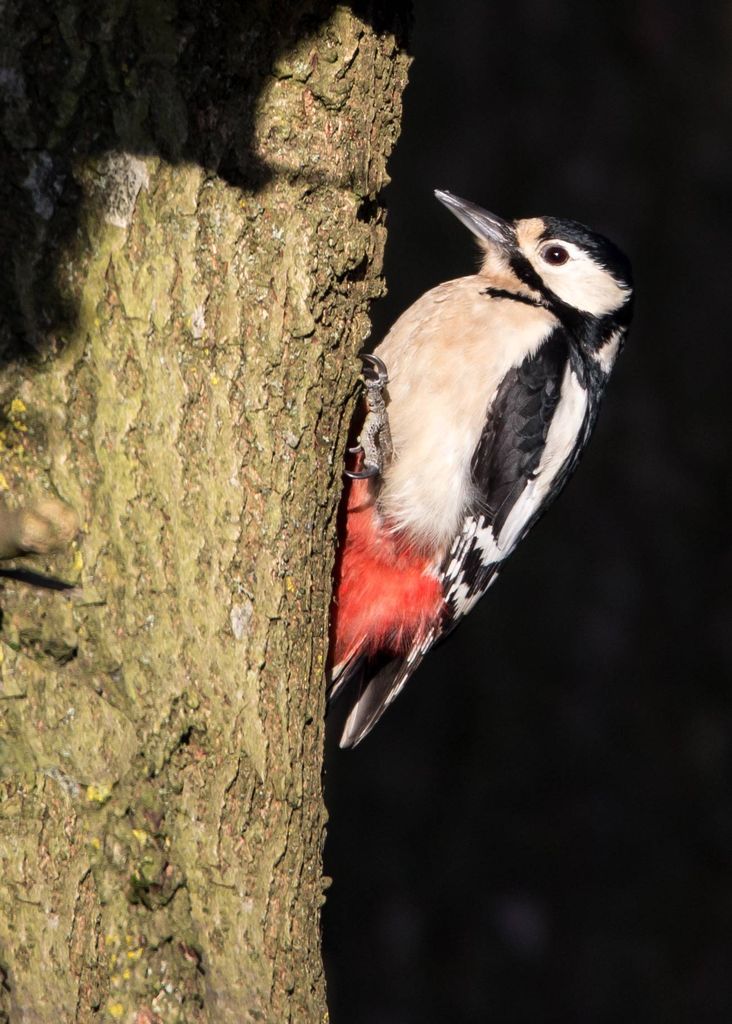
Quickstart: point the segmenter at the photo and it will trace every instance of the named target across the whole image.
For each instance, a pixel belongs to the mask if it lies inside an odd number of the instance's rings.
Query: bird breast
[[[480,293],[491,283],[485,276],[477,275],[446,282],[426,293],[402,315],[374,352],[385,362],[389,374],[388,410],[395,456],[384,474],[377,507],[390,529],[403,534],[410,543],[441,558],[460,527],[464,514],[474,496],[470,465],[497,390],[506,373],[536,351],[558,322],[547,309]]]

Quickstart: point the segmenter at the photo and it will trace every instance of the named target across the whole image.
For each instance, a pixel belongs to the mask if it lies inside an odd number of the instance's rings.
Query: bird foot
[[[364,383],[367,412],[357,444],[350,452],[363,454],[362,469],[355,471],[346,470],[345,475],[352,479],[363,479],[379,476],[391,459],[393,448],[387,411],[383,393],[388,381],[387,369],[382,360],[372,355],[362,355],[364,365],[361,378]]]

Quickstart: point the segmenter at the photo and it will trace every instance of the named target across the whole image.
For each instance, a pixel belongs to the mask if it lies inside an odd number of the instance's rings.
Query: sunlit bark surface
[[[406,66],[394,14],[385,25],[330,4],[112,3],[94,9],[77,1],[40,9],[16,2],[4,11],[4,135],[9,173],[4,183],[0,408],[0,495],[10,509],[52,497],[71,507],[82,526],[77,540],[58,555],[36,555],[3,565],[74,584],[50,590],[8,575],[0,581],[0,1022],[167,1022],[320,1021],[326,1013],[319,943],[324,815],[321,788],[323,666],[341,452],[370,298],[380,292],[384,225],[377,197],[397,130]]]

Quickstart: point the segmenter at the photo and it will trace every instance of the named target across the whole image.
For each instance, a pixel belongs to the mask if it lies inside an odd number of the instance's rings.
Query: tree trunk
[[[11,507],[53,496],[72,506],[83,526],[78,540],[59,556],[33,555],[4,576],[0,656],[0,1022],[316,1022],[326,1017],[319,937],[322,837],[323,669],[341,455],[370,300],[380,292],[384,225],[377,197],[397,130],[407,66],[396,12],[384,22],[315,0],[300,4],[114,0],[97,8],[77,0],[45,8],[9,0],[2,29],[5,156],[3,247],[0,484]]]

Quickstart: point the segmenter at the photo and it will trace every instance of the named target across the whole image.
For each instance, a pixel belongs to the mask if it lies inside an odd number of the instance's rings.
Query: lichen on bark
[[[231,1022],[320,1020],[326,1011],[317,922],[324,889],[320,857],[325,817],[321,794],[322,676],[341,453],[370,298],[380,293],[384,224],[377,198],[398,125],[406,68],[396,12],[386,28],[327,3],[283,4],[114,3],[95,10],[74,2],[33,14],[10,0],[2,77],[13,86],[3,129],[17,201],[4,228],[14,264],[4,286],[0,388],[1,487],[11,508],[52,495],[76,511],[82,533],[64,553],[26,559],[33,572],[74,585],[59,591],[3,580],[0,640],[0,1013],[14,1021]]]

